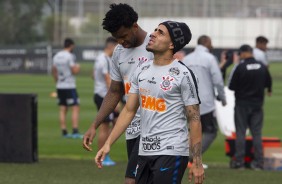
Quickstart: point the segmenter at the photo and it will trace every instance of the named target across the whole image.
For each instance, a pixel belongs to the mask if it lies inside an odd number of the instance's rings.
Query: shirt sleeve
[[[119,81],[122,82],[123,80],[122,76],[120,72],[119,65],[119,52],[118,45],[115,49],[115,50],[112,57],[112,61],[110,65],[110,73],[111,79],[115,81]]]
[[[109,72],[110,66],[109,68],[110,60],[109,62],[110,58],[105,57],[103,63],[102,69],[102,73],[105,75],[109,73]]]
[[[199,104],[201,103],[200,100],[198,93],[198,82],[197,78],[193,72],[189,69],[188,68],[189,72],[188,71],[186,75],[184,75],[181,81],[180,88],[181,88],[180,92],[181,91],[182,100],[183,100],[185,106],[197,104]]]
[[[133,73],[135,74],[131,76],[130,81],[130,88],[129,93],[139,94],[137,93],[139,93],[138,78],[140,72],[139,69],[141,68],[137,68],[137,71]]]
[[[75,55],[71,54],[70,53],[69,66],[71,67],[75,65]]]
[[[222,74],[219,68],[218,63],[215,57],[213,57],[210,63],[211,64],[210,69],[210,71],[212,79],[213,86],[216,88],[218,95],[219,99],[222,100],[226,101],[226,97],[225,95],[223,79]]]

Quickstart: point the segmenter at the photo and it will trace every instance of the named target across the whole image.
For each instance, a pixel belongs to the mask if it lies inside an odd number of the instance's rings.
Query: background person
[[[263,110],[262,110],[264,99],[264,89],[267,88],[267,92],[269,96],[271,96],[272,88],[272,80],[269,72],[266,66],[260,62],[256,61],[253,57],[253,49],[248,45],[242,45],[239,50],[239,55],[241,60],[239,64],[235,66],[230,76],[229,90],[234,90],[235,94],[235,125],[236,129],[235,152],[235,158],[230,162],[230,167],[235,169],[244,168],[245,146],[245,140],[246,132],[247,128],[249,128],[253,138],[254,154],[254,159],[251,163],[251,168],[256,169],[263,169],[263,158],[262,139],[263,117]]]
[[[108,90],[111,82],[110,73],[110,64],[112,55],[115,47],[116,47],[117,43],[116,39],[112,37],[109,37],[106,39],[104,51],[97,58],[95,62],[93,71],[94,83],[94,94],[93,98],[94,102],[96,105],[98,110],[99,110],[102,104],[104,97],[105,97]],[[114,115],[113,113],[109,116],[101,123],[98,138],[98,149],[100,149],[104,144],[111,131],[111,121],[112,123],[114,119]],[[115,162],[111,160],[110,156],[108,155],[107,155],[104,160],[102,164],[105,166],[108,166],[115,165]]]
[[[268,67],[269,65],[269,63],[267,59],[266,52],[267,48],[268,40],[266,37],[262,36],[258,36],[256,39],[256,46],[253,50],[253,55],[255,59],[263,64]]]
[[[191,69],[197,76],[199,80],[199,95],[201,100],[200,109],[202,128],[203,135],[202,148],[202,154],[206,151],[215,139],[217,134],[217,123],[215,115],[215,98],[221,101],[223,106],[227,105],[226,104],[226,98],[224,90],[224,85],[222,76],[216,57],[209,52],[212,48],[212,43],[210,37],[203,35],[198,38],[198,44],[193,52],[189,54],[183,59],[183,63]],[[215,95],[215,88],[218,95]],[[208,167],[205,165],[206,169]]]
[[[114,38],[116,38],[119,44],[115,49],[112,57],[111,74],[111,85],[104,99],[100,109],[95,119],[85,134],[83,141],[83,145],[86,150],[91,150],[90,146],[96,134],[96,130],[108,115],[113,112],[119,102],[124,94],[127,96],[131,85],[130,80],[131,76],[135,73],[136,69],[146,62],[153,58],[153,54],[146,51],[146,46],[149,40],[149,35],[137,24],[138,14],[134,11],[132,7],[126,4],[111,4],[110,9],[106,14],[103,23],[103,28],[111,33]],[[135,184],[135,174],[138,156],[138,152],[140,136],[140,113],[138,110],[135,117],[127,128],[126,134],[126,138],[128,161],[125,177],[125,184]]]
[[[80,65],[75,63],[75,57],[72,53],[74,46],[74,42],[71,38],[66,38],[64,42],[64,49],[56,54],[53,58],[52,74],[54,79],[56,82],[57,93],[58,99],[58,104],[60,108],[59,113],[60,126],[62,131],[62,135],[65,137],[82,138],[82,135],[78,132],[79,116],[79,99],[78,94],[76,90],[76,84],[74,75],[80,72]],[[66,123],[66,116],[69,106],[73,107],[72,108],[72,133],[70,136],[68,133]]]

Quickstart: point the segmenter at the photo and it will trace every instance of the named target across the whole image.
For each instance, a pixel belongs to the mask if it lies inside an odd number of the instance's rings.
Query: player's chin
[[[146,50],[150,52],[153,52],[154,50],[149,44],[146,46]]]

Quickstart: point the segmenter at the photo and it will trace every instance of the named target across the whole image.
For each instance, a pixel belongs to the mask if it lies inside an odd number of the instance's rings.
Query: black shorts
[[[214,114],[213,110],[212,112],[202,115],[201,115],[202,131],[202,132],[207,133],[216,133],[217,131],[217,123],[216,119],[214,115]]]
[[[125,177],[131,178],[135,178],[136,173],[136,168],[138,160],[139,144],[140,140],[140,136],[137,136],[139,137],[133,139],[127,140],[126,139],[127,148],[128,162]]]
[[[58,105],[63,106],[70,106],[79,105],[79,97],[77,92],[76,89],[57,89],[58,103]]]
[[[98,110],[100,109],[104,98],[97,94],[94,94],[93,98],[94,104],[96,104]],[[113,121],[114,115],[112,112],[108,117],[107,116],[103,122],[109,122]]]
[[[138,165],[136,171],[136,184],[181,184],[182,179],[184,174],[187,167],[189,157],[187,156],[175,156],[163,155],[160,155],[156,156],[139,156],[138,159]]]

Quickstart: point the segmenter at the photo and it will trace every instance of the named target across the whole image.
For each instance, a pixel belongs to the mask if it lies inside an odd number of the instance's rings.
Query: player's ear
[[[174,48],[174,46],[172,42],[170,42],[169,49],[173,50]]]
[[[132,26],[132,27],[136,32],[138,30],[139,26],[137,23],[138,22],[134,22]]]

